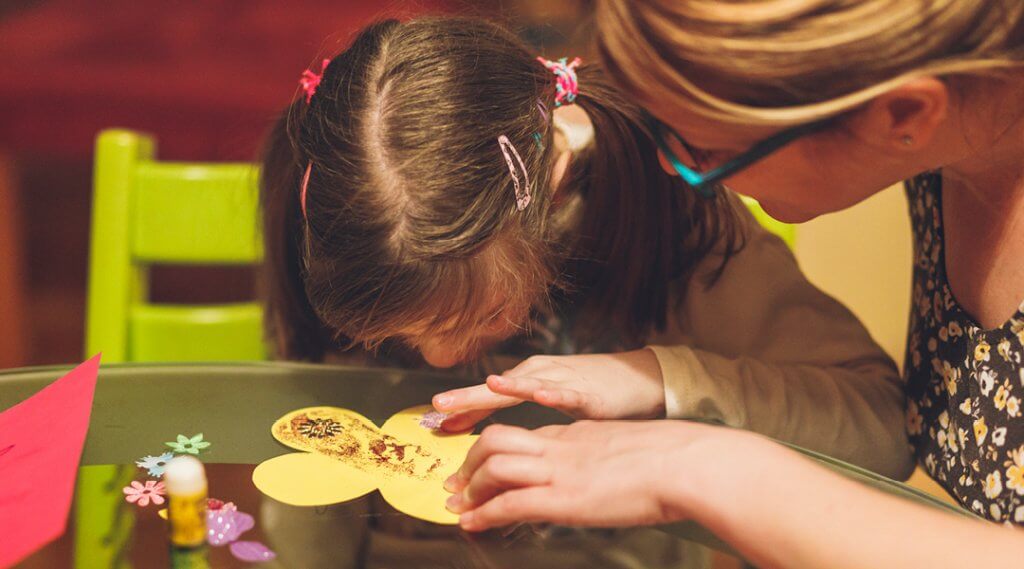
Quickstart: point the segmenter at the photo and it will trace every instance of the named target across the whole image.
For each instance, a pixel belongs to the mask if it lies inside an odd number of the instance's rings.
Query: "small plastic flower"
[[[200,433],[190,438],[179,434],[176,442],[166,442],[165,444],[169,447],[176,453],[198,455],[200,451],[210,446],[211,443],[203,440],[203,434]]]
[[[165,500],[163,496],[165,493],[163,482],[151,480],[147,480],[144,485],[138,481],[132,481],[129,486],[124,487],[123,491],[126,496],[126,501],[130,503],[135,503],[141,507],[148,506],[151,501],[157,505],[163,504]]]
[[[136,461],[136,465],[140,468],[147,469],[149,476],[159,477],[163,475],[166,465],[174,456],[172,452],[167,452],[158,456],[146,456],[141,459]]]

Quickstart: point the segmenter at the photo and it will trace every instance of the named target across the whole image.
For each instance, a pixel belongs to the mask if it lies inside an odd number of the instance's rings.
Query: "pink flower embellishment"
[[[304,71],[300,78],[299,82],[305,94],[305,102],[309,104],[321,81],[324,72],[326,68],[330,63],[330,59],[323,59],[321,65],[321,70],[319,74],[311,70]]]
[[[164,495],[165,494],[164,483],[152,480],[147,480],[144,485],[137,481],[132,481],[129,486],[124,487],[123,491],[126,496],[126,501],[130,503],[135,503],[141,507],[148,506],[151,501],[155,504],[160,505],[165,502]]]

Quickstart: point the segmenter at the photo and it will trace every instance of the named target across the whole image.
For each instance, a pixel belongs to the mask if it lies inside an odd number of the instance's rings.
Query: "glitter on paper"
[[[425,414],[424,414],[419,423],[422,427],[434,430],[439,429],[448,416],[447,414],[435,411],[431,411]]]

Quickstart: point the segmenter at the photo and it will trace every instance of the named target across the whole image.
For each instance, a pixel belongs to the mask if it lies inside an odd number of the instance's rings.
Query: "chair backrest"
[[[215,164],[156,162],[154,139],[128,130],[105,130],[98,135],[96,146],[86,328],[86,354],[103,351],[104,362],[256,360],[267,357],[262,334],[262,310],[257,302],[211,305],[182,305],[156,304],[149,302],[148,269],[153,264],[202,265],[256,265],[262,256],[258,218],[257,168],[252,164]]]

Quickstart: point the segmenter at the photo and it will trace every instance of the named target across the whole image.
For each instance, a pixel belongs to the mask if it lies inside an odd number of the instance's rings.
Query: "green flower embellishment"
[[[179,434],[176,442],[166,442],[165,445],[169,447],[176,453],[198,455],[200,451],[212,445],[211,443],[203,440],[203,434],[200,433],[190,438]]]

